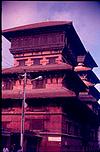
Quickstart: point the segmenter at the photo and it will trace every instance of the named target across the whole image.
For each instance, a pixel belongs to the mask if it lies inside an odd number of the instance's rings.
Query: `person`
[[[17,151],[18,152],[22,152],[22,147],[20,145],[19,148]]]
[[[14,152],[15,150],[15,144],[13,144],[12,146],[11,144],[10,152]]]
[[[9,149],[6,147],[4,147],[3,150],[3,152],[9,152]]]

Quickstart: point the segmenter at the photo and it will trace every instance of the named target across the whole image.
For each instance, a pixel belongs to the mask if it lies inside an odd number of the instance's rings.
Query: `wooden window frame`
[[[26,66],[25,61],[26,63],[27,59],[20,59],[22,60],[17,60],[17,62],[19,62],[18,66]],[[22,63],[20,62],[23,61]]]
[[[45,58],[48,59],[48,63],[46,64],[56,64],[56,59],[59,57],[57,56],[55,57],[49,57]]]
[[[43,58],[34,58],[32,59],[33,63],[32,65],[41,65],[40,62],[40,60]]]

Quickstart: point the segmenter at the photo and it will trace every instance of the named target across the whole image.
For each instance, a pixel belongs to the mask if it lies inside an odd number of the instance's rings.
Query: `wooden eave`
[[[84,63],[84,62],[86,55],[78,55],[77,58],[77,62],[80,63]]]
[[[86,51],[81,41],[72,24],[72,21],[47,21],[49,22],[44,22],[36,23],[28,25],[21,26],[8,29],[3,30],[2,35],[7,39],[10,41],[11,41],[11,37],[15,36],[17,34],[21,34],[23,35],[28,32],[28,33],[32,33],[33,31],[33,34],[37,32],[37,33],[41,33],[42,31],[44,34],[44,30],[46,32],[50,31],[48,32],[60,30],[61,31],[65,31],[68,38],[70,40],[71,46],[75,55],[77,56],[78,55],[82,55],[86,54]]]
[[[88,71],[88,73],[87,78],[90,79],[91,79],[91,81],[95,83],[95,84],[100,83],[100,80],[99,79],[93,71],[91,70],[92,71]]]
[[[97,102],[97,99],[91,95],[87,94],[83,93],[85,94],[82,93],[82,95],[80,92],[79,97],[80,100],[88,102],[88,101],[93,102]]]
[[[65,79],[65,83],[66,83],[68,88],[71,89],[72,89],[77,93],[81,92],[82,91],[86,91],[87,87],[85,84],[77,74],[75,71],[71,71],[67,73],[66,74]]]
[[[28,72],[40,72],[51,71],[66,70],[71,70],[74,68],[70,65],[65,63],[61,64],[57,64],[47,65],[43,65],[29,66],[22,66],[7,68],[2,70],[2,74],[9,74],[20,73],[24,73],[25,71]]]
[[[54,89],[40,89],[26,90],[26,99],[37,98],[37,99],[40,98],[50,98],[65,97],[76,97],[76,94],[72,91],[63,87],[59,89],[55,88],[56,89],[52,88]],[[20,90],[16,91],[18,90],[15,91],[13,90],[3,90],[2,93],[2,99],[23,99],[23,94],[20,93]]]
[[[92,94],[98,101],[100,98],[100,92],[94,87],[90,87],[89,90],[89,94]]]
[[[82,80],[85,84],[85,85],[89,87],[94,86],[94,84],[87,80]]]
[[[74,71],[78,72],[83,71],[90,71],[92,69],[90,68],[85,66],[77,65],[74,69]]]
[[[41,22],[32,24],[26,25],[21,26],[8,29],[3,30],[2,35],[7,39],[10,41],[10,38],[14,36],[15,33],[21,33],[22,31],[23,34],[29,32],[27,31],[31,31],[32,32],[33,30],[33,33],[37,31],[40,32],[42,30],[46,30],[44,31],[49,30],[51,30],[53,28],[55,30],[60,27],[63,27],[67,25],[71,25],[72,23],[72,21],[48,21],[46,22]]]
[[[80,92],[79,94],[79,98],[86,101],[96,101],[100,99],[100,93],[94,86],[90,86],[92,87],[89,87],[89,92]]]
[[[87,52],[79,37],[76,31],[75,30],[74,26],[73,25],[69,27],[66,29],[66,30],[68,34],[68,39],[71,45],[71,48],[76,56],[81,55],[85,55]]]
[[[78,75],[79,74],[83,73],[88,75],[86,77],[88,82],[89,79],[90,82],[95,84],[100,83],[100,81],[98,77],[96,75],[92,70],[88,70],[86,71],[77,71]]]
[[[87,67],[91,67],[91,68],[95,67],[99,67],[98,66],[93,58],[89,52],[88,52],[84,55],[78,55],[77,58],[77,62],[80,63],[84,63]]]
[[[94,67],[98,67],[98,66],[93,58],[89,52],[87,52],[84,62],[85,63],[88,65],[91,65],[89,66],[93,68]]]
[[[27,30],[31,29],[35,29],[39,28],[48,27],[60,25],[67,25],[72,24],[72,21],[47,21],[45,22],[40,22],[32,24],[26,25],[21,26],[8,29],[3,30],[3,33],[11,32],[18,31]]]

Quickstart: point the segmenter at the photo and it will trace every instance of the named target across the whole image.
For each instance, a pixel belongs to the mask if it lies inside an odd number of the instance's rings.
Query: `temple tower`
[[[21,120],[22,111],[23,91],[24,82],[23,79],[23,75],[26,71],[26,80],[25,102],[27,103],[27,107],[25,107],[24,140],[24,152],[32,151],[37,152],[82,152],[94,150],[94,151],[99,149],[98,145],[97,132],[99,125],[99,121],[98,112],[99,106],[97,101],[100,97],[99,93],[95,87],[95,84],[99,83],[99,80],[92,70],[93,68],[98,66],[93,59],[89,52],[86,51],[82,43],[73,26],[72,22],[68,21],[47,21],[49,22],[44,22],[7,29],[3,31],[3,36],[11,42],[11,48],[9,49],[14,58],[14,63],[13,67],[4,69],[2,71],[3,80],[2,101],[2,127],[7,130],[11,133],[10,144],[17,143],[19,146],[20,142]],[[39,76],[42,76],[42,80],[36,79]]]

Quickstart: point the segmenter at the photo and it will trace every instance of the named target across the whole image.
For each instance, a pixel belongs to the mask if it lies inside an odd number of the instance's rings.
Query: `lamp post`
[[[26,71],[24,75],[23,74],[24,78],[23,91],[23,95],[22,108],[22,112],[21,125],[21,131],[20,144],[22,148],[22,152],[23,152],[23,148],[24,144],[23,146],[24,136],[24,128],[25,114],[25,105],[26,91]]]
[[[26,85],[27,73],[25,72],[23,76],[24,76],[24,80],[23,89],[23,94],[22,107],[22,112],[21,125],[21,131],[20,144],[22,148],[22,152],[24,152],[24,148],[23,150],[24,144],[24,129],[25,115],[25,107],[26,93]],[[39,76],[33,79],[31,80],[41,80],[42,78],[42,76]]]

